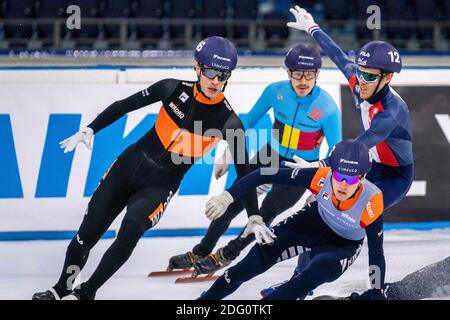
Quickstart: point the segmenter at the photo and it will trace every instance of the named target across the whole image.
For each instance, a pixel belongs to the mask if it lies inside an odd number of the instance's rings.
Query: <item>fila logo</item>
[[[329,193],[327,192],[323,192],[322,197],[326,200],[330,199],[329,198]]]
[[[324,185],[325,181],[325,177],[321,177],[317,184],[317,186],[322,187]]]
[[[282,94],[277,94],[277,99],[278,101],[282,101],[283,99],[284,98]]]
[[[186,95],[186,92],[183,91],[179,97],[180,100],[184,103],[186,102],[189,97],[187,93]]]
[[[362,51],[361,50],[360,55],[366,57],[370,57],[371,56],[369,52]]]

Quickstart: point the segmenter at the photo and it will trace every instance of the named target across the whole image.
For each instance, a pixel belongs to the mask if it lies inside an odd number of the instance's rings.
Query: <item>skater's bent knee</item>
[[[125,219],[122,223],[122,224],[119,230],[117,238],[119,240],[131,241],[135,241],[137,242],[144,233],[145,232],[145,228],[140,222],[136,221],[133,219]]]

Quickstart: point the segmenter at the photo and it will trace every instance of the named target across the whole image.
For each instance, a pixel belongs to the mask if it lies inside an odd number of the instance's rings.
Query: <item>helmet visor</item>
[[[357,68],[356,73],[358,79],[364,78],[362,79],[367,83],[374,83],[378,81],[378,79],[382,77],[384,75],[382,74],[374,74],[365,72],[358,69]]]
[[[352,185],[353,185],[359,182],[360,178],[359,176],[352,176],[343,174],[337,171],[333,171],[333,177],[336,181],[341,182],[344,180],[345,180],[347,184]]]
[[[225,81],[229,79],[231,75],[231,72],[229,71],[224,71],[218,70],[211,68],[205,67],[204,65],[200,65],[201,70],[203,75],[209,79],[212,80],[216,77],[218,77],[218,80],[221,81]]]

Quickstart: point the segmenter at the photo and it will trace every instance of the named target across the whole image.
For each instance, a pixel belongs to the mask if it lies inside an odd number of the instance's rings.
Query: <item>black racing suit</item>
[[[183,176],[195,162],[205,154],[221,139],[226,139],[231,149],[238,177],[242,177],[250,172],[245,145],[245,138],[242,122],[230,106],[222,93],[213,100],[209,100],[197,88],[198,83],[169,79],[165,79],[123,100],[116,101],[101,113],[89,126],[96,133],[129,112],[162,100],[162,105],[154,126],[138,141],[129,147],[117,158],[103,178],[88,204],[88,209],[77,234],[69,244],[62,273],[55,289],[61,297],[73,287],[68,281],[75,265],[81,270],[86,263],[90,249],[94,246],[122,210],[127,209],[116,239],[106,252],[97,268],[91,277],[81,288],[87,288],[85,298],[94,298],[96,291],[127,261],[138,241],[147,229],[154,227],[163,214],[171,198],[177,191]],[[258,214],[256,189],[245,195],[244,203],[249,215]],[[242,134],[233,134],[238,133],[241,128]]]
[[[273,184],[270,190],[263,200],[259,210],[264,222],[269,226],[275,217],[295,205],[306,191],[305,187],[300,185],[292,186],[277,184]],[[238,199],[230,205],[222,216],[215,220],[213,220],[208,228],[206,235],[202,238],[200,243],[193,247],[193,254],[204,257],[211,253],[215,246],[218,240],[228,228],[231,222],[245,207],[243,202]],[[280,167],[282,161],[293,161],[279,155],[267,143],[251,160],[251,171],[265,167],[276,166]],[[223,249],[223,254],[226,259],[233,260],[239,255],[241,251],[251,243],[255,239],[253,234],[245,238],[237,237],[231,240]],[[266,158],[273,159],[277,159],[277,163],[267,163]],[[264,192],[270,185],[265,185],[257,191]]]

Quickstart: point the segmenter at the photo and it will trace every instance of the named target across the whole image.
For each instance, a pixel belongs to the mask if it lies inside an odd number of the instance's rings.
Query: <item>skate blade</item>
[[[196,282],[209,281],[217,279],[220,276],[212,274],[211,275],[199,276],[181,277],[176,279],[175,282],[176,283],[189,283]]]
[[[148,275],[148,277],[168,276],[175,275],[184,274],[188,274],[193,272],[193,269],[177,269],[179,270],[163,271],[158,271],[150,272]]]

